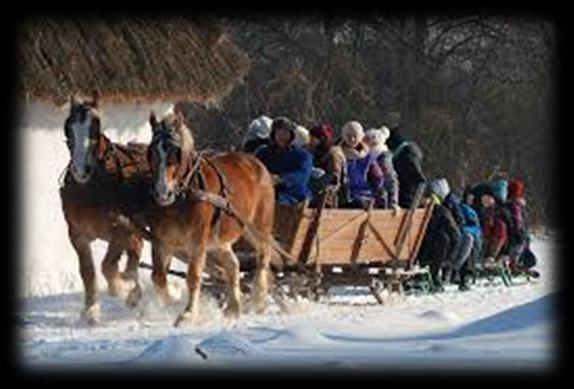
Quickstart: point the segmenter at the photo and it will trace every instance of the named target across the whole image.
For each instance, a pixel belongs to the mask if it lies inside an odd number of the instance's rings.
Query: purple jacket
[[[383,182],[383,175],[381,170],[377,163],[376,159],[372,154],[367,154],[365,157],[356,159],[347,159],[347,175],[348,179],[349,193],[351,200],[376,198],[379,200]]]

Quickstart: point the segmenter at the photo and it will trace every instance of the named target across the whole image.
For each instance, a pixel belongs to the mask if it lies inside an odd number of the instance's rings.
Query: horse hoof
[[[142,293],[141,289],[138,285],[136,288],[132,289],[132,291],[131,291],[126,299],[126,305],[130,308],[135,308],[138,304],[142,297]]]
[[[162,303],[167,306],[172,305],[178,302],[181,298],[181,292],[176,288],[169,284],[166,288],[162,289],[156,288],[156,291]]]
[[[263,300],[254,301],[254,310],[256,314],[263,314],[265,311],[267,307],[266,301],[262,299]]]
[[[241,309],[239,305],[235,304],[236,305],[229,305],[224,309],[223,313],[226,318],[231,319],[238,319],[240,316]]]
[[[88,325],[93,326],[98,324],[100,320],[100,308],[99,304],[94,304],[96,305],[93,305],[89,308],[85,309],[82,313],[82,318]]]
[[[196,315],[190,312],[184,312],[177,318],[174,324],[174,327],[178,327],[191,326],[195,324],[196,322]]]

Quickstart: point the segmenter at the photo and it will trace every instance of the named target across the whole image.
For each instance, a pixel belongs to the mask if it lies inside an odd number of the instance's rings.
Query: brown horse
[[[79,258],[79,268],[85,291],[85,304],[82,316],[91,324],[95,324],[99,319],[99,308],[96,275],[90,245],[97,238],[109,242],[106,254],[102,263],[102,271],[108,284],[110,294],[114,296],[127,296],[126,301],[130,306],[135,306],[141,297],[141,291],[138,281],[138,267],[143,243],[141,235],[135,232],[133,217],[144,210],[149,193],[146,177],[149,181],[149,168],[147,162],[147,145],[124,146],[113,143],[101,132],[98,108],[98,96],[94,95],[93,101],[82,101],[72,95],[70,113],[65,122],[65,135],[71,158],[60,193],[64,215],[68,226],[68,232],[71,243]],[[121,274],[118,269],[118,263],[124,251],[128,253],[128,260],[125,271]]]
[[[152,111],[150,116],[153,138],[148,150],[148,161],[152,174],[153,196],[160,207],[156,208],[151,219],[153,272],[152,279],[157,291],[167,304],[172,301],[166,278],[172,256],[176,256],[189,264],[186,279],[189,292],[188,302],[184,311],[175,322],[176,326],[187,322],[194,323],[197,317],[202,274],[208,251],[224,270],[229,291],[225,316],[237,318],[241,310],[241,302],[239,262],[231,247],[243,235],[257,252],[257,269],[254,281],[253,300],[258,313],[264,310],[268,291],[268,274],[271,254],[268,242],[272,235],[274,208],[274,189],[272,179],[266,168],[257,159],[246,154],[232,152],[220,154],[207,158],[194,151],[194,142],[191,132],[184,124],[181,114],[170,114],[159,123]]]

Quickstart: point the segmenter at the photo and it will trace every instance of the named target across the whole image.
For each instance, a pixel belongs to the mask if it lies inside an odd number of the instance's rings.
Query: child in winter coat
[[[310,133],[309,148],[313,155],[313,164],[314,166],[310,183],[310,187],[313,192],[312,206],[318,202],[323,192],[328,189],[331,191],[326,204],[327,207],[337,207],[341,200],[347,197],[344,190],[346,183],[346,163],[344,154],[340,146],[334,145],[334,132],[331,126],[325,123],[316,125],[311,128]]]
[[[469,286],[467,282],[467,277],[470,272],[468,261],[474,246],[474,237],[466,228],[464,214],[461,205],[461,200],[455,193],[451,191],[447,180],[443,178],[431,181],[431,189],[435,195],[441,198],[445,207],[451,212],[453,218],[456,222],[460,232],[460,239],[452,254],[445,273],[445,281],[449,282],[452,275],[459,276],[457,282],[461,291],[468,290]]]
[[[443,203],[443,199],[448,190],[440,180],[434,180],[429,186],[431,201],[435,202],[435,206],[419,251],[418,260],[421,265],[429,264],[431,276],[435,289],[439,291],[443,290],[442,281],[439,275],[440,270],[449,263],[461,241],[461,232],[452,214]]]
[[[342,129],[342,142],[341,147],[346,160],[346,170],[348,181],[348,197],[347,206],[353,208],[364,208],[371,200],[375,200],[375,206],[379,206],[383,205],[382,196],[383,174],[374,156],[369,153],[369,147],[363,142],[364,132],[362,125],[358,122],[352,121],[345,124]]]
[[[493,188],[486,190],[483,194],[481,200],[483,207],[483,218],[482,231],[484,239],[484,246],[485,264],[493,264],[503,252],[508,242],[508,227],[504,213],[503,204],[500,199],[504,198],[500,190],[502,186],[493,185]]]
[[[505,205],[510,214],[511,220],[508,231],[508,253],[510,257],[510,262],[511,270],[517,271],[522,270],[528,270],[536,264],[533,254],[525,255],[529,249],[530,240],[526,223],[525,210],[526,202],[524,196],[524,185],[522,179],[517,179],[509,184],[507,201]]]
[[[384,208],[394,209],[395,211],[399,209],[399,204],[398,200],[399,192],[399,187],[398,176],[394,168],[392,160],[392,154],[386,145],[386,141],[390,135],[389,129],[383,126],[379,129],[370,129],[365,134],[365,143],[370,147],[370,152],[375,158],[383,174],[383,196]]]

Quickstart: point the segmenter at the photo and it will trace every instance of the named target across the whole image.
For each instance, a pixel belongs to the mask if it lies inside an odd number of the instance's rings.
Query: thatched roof
[[[21,96],[28,99],[49,100],[59,105],[67,101],[73,92],[88,93],[98,89],[104,101],[121,102],[132,101],[180,101],[203,102],[217,101],[231,90],[236,81],[244,76],[248,70],[249,64],[246,54],[231,43],[219,20],[182,17],[153,19],[132,17],[117,19],[81,19],[47,18],[29,20],[20,31],[18,50],[19,58],[18,70]]]

